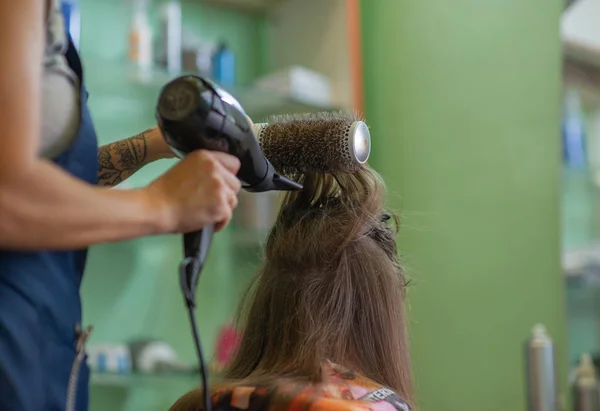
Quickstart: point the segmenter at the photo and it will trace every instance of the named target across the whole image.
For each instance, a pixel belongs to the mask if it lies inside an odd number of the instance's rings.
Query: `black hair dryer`
[[[165,85],[160,93],[156,111],[157,122],[167,143],[178,156],[182,157],[194,150],[202,149],[225,152],[240,158],[241,166],[237,175],[245,190],[255,192],[279,190],[298,190],[303,187],[297,183],[277,174],[273,167],[263,154],[259,144],[252,131],[250,122],[239,102],[224,90],[208,80],[197,76],[185,75],[174,79]],[[186,299],[191,303],[200,272],[207,256],[215,226],[209,226],[200,231],[184,235],[185,256],[189,267],[186,277],[184,291]]]

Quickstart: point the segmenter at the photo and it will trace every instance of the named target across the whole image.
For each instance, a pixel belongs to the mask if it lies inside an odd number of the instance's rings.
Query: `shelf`
[[[200,385],[201,378],[199,374],[176,374],[154,375],[126,374],[92,373],[90,382],[94,386],[100,386],[117,388],[127,390],[131,388],[150,386],[164,386],[165,384],[187,386],[191,387]]]
[[[162,411],[167,410],[183,395],[201,386],[201,379],[199,375],[121,375],[99,374],[92,373],[90,384],[90,410],[110,410],[133,411],[145,410],[150,411]]]
[[[161,88],[167,83],[180,75],[191,74],[195,73],[170,73],[165,70],[155,69],[145,70],[124,62],[114,62],[92,59],[86,60],[90,62],[88,71],[92,71],[101,80],[96,80],[92,90],[94,100],[102,99],[104,106],[113,107],[112,111],[116,113],[127,112],[131,115],[136,115],[147,106],[148,98],[157,98]],[[261,121],[270,115],[315,112],[338,110],[339,108],[321,105],[295,97],[279,93],[254,86],[225,88],[226,90],[238,100],[248,115],[255,121]]]

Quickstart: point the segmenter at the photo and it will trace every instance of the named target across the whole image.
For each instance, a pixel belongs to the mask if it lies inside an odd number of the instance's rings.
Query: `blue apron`
[[[82,347],[77,346],[87,337],[81,326],[82,312],[79,292],[87,255],[86,249],[67,251],[12,252],[0,250],[0,411],[62,411],[66,410],[69,379],[72,386],[70,393],[77,411],[87,410],[89,374]],[[57,165],[77,178],[92,184],[97,184],[97,139],[87,105],[87,92],[84,87],[81,63],[71,40],[67,57],[69,64],[81,79],[81,123],[75,139],[67,150],[53,160]]]

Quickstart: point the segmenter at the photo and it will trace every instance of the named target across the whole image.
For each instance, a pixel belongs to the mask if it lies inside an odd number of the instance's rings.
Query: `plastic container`
[[[564,165],[563,170],[562,203],[563,215],[562,223],[563,229],[563,249],[576,249],[589,245],[594,239],[598,230],[598,214],[595,203],[594,176],[600,157],[600,147],[597,137],[586,138],[586,121],[579,93],[576,89],[570,89],[565,93],[562,136],[563,156]]]
[[[98,373],[125,374],[132,372],[131,355],[128,345],[123,344],[96,344],[88,346],[87,351],[89,368]]]
[[[181,71],[182,65],[182,38],[183,34],[182,25],[182,15],[181,4],[177,1],[169,1],[162,6],[160,15],[161,27],[161,61],[169,73],[173,74],[177,74]]]
[[[569,168],[578,170],[586,168],[586,153],[584,120],[579,93],[575,89],[571,89],[566,92],[564,103],[564,112],[562,132],[563,152],[563,157],[565,165]]]
[[[184,47],[182,55],[182,67],[185,72],[197,72],[203,76],[212,77],[213,73],[213,58],[215,47],[215,45],[210,43],[200,43],[192,47]]]
[[[221,87],[233,87],[236,83],[235,56],[223,41],[218,47],[213,55],[212,67],[213,71],[213,78]]]
[[[214,372],[220,372],[233,356],[238,348],[241,340],[241,335],[237,330],[233,324],[228,323],[223,326],[219,332],[218,336],[215,343],[215,355],[213,360],[211,363],[211,370]]]
[[[150,68],[153,62],[152,51],[152,31],[148,17],[148,5],[147,0],[134,0],[131,25],[129,36],[129,59],[140,67],[145,68]]]
[[[558,400],[553,343],[547,332],[545,327],[541,324],[536,324],[532,330],[532,336],[525,344],[526,381],[527,385],[527,399],[528,411],[558,411]]]

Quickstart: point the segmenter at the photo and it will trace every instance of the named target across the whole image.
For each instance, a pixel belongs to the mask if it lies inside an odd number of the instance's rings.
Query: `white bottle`
[[[181,71],[182,63],[182,17],[181,6],[178,1],[172,0],[163,5],[161,12],[162,42],[162,59],[169,73],[176,74]]]
[[[131,61],[135,63],[140,67],[146,69],[151,67],[153,59],[152,56],[152,30],[149,22],[147,10],[148,5],[147,0],[135,0],[133,6],[132,20],[131,25],[129,39],[129,57]]]

